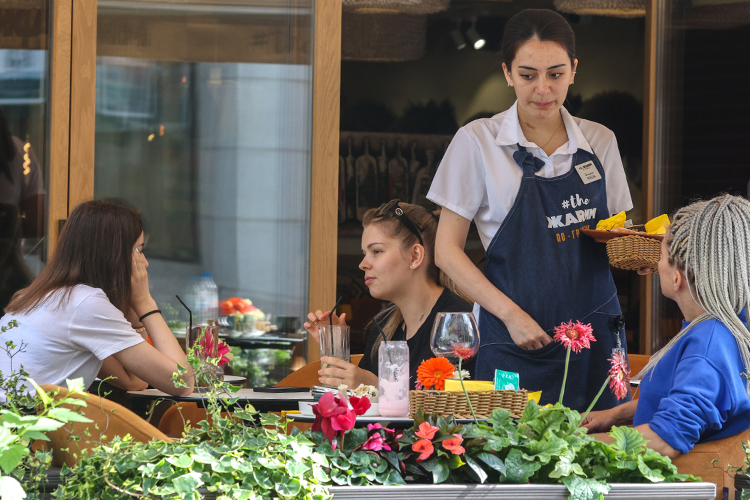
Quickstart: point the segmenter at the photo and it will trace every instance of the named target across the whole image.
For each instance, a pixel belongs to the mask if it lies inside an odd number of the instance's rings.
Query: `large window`
[[[50,1],[0,2],[0,122],[0,311],[6,306],[14,292],[27,285],[42,269],[47,255],[47,243],[44,237],[46,229],[49,179],[48,147],[49,143],[49,48],[51,37],[51,2]]]
[[[262,311],[275,315],[303,317],[308,308],[311,160],[312,60],[312,1],[196,1],[172,2],[99,0],[98,5],[95,159],[95,198],[115,197],[141,208],[147,235],[146,255],[150,263],[150,281],[154,297],[163,309],[183,311],[174,294],[186,294],[190,277],[211,272],[222,298],[234,296],[251,299]]]

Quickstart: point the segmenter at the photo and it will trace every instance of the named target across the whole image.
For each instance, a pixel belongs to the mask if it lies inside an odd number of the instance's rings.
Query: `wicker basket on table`
[[[660,258],[660,251],[661,241],[657,239],[635,235],[628,235],[619,237],[607,241],[607,252],[609,260],[612,266],[623,269],[630,270],[637,270],[645,268],[650,268],[652,272],[657,273],[658,265]]]
[[[438,415],[443,417],[468,418],[473,418],[463,391],[413,390],[410,393],[410,417],[414,418],[421,406],[424,415]],[[487,391],[467,391],[468,395],[477,418],[488,418],[495,409],[503,408],[509,411],[513,417],[519,417],[524,410],[528,401],[528,391],[524,390],[517,391],[511,390],[491,390]]]

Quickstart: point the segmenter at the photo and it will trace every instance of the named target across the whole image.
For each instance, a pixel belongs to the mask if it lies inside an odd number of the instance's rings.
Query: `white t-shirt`
[[[0,341],[3,345],[11,339],[16,345],[27,344],[25,351],[12,358],[12,367],[15,372],[21,366],[37,384],[53,384],[65,387],[65,380],[82,377],[86,388],[95,380],[104,358],[145,341],[134,329],[121,312],[112,304],[102,290],[84,285],[77,285],[72,289],[67,303],[61,300],[64,295],[61,291],[54,292],[47,302],[29,314],[6,314],[0,321],[3,326],[13,319],[17,320],[19,326],[0,334]],[[11,369],[11,362],[6,353],[0,350],[0,371],[7,376]],[[4,399],[4,394],[0,394],[0,399]]]
[[[522,170],[513,159],[513,153],[517,151],[517,143],[525,147],[536,157],[544,161],[545,165],[536,175],[549,178],[566,174],[572,167],[573,155],[579,148],[596,154],[604,168],[608,207],[611,214],[629,210],[633,206],[616,140],[612,131],[597,123],[573,117],[562,107],[561,113],[569,140],[548,157],[541,148],[526,139],[519,124],[516,102],[511,108],[490,118],[476,120],[463,127],[456,133],[441,162],[428,193],[427,198],[469,220],[474,219],[485,250],[489,245],[515,202],[522,178]]]

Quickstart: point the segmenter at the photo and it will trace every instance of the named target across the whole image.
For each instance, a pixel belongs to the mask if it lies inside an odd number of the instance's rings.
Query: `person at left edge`
[[[626,349],[617,294],[604,246],[581,234],[580,228],[595,228],[599,220],[633,207],[614,134],[601,125],[573,117],[562,107],[577,70],[574,32],[564,17],[549,9],[525,9],[508,20],[503,32],[502,51],[504,76],[518,98],[511,108],[490,118],[473,121],[457,132],[444,156],[427,197],[443,207],[436,242],[436,264],[477,303],[476,311],[482,342],[477,358],[477,380],[493,380],[496,369],[519,373],[521,388],[542,392],[541,404],[557,402],[565,364],[565,348],[549,337],[556,325],[572,320],[592,324],[596,340],[589,350],[572,355],[563,404],[579,411],[586,410],[607,375],[614,348]],[[487,253],[483,273],[466,257],[464,247],[472,218]],[[595,408],[604,409],[618,404],[612,393],[601,396]]]

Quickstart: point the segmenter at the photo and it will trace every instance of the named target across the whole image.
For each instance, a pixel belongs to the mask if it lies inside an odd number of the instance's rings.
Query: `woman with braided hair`
[[[728,437],[750,428],[750,382],[746,376],[750,371],[750,332],[747,325],[746,313],[750,303],[750,201],[737,196],[723,195],[710,200],[694,203],[677,211],[669,231],[662,243],[659,270],[662,294],[676,301],[685,319],[682,330],[664,347],[653,356],[637,378],[642,378],[639,399],[609,410],[591,413],[583,424],[592,432],[608,431],[612,425],[632,424],[650,441],[648,446],[672,458],[690,451],[696,443]]]

